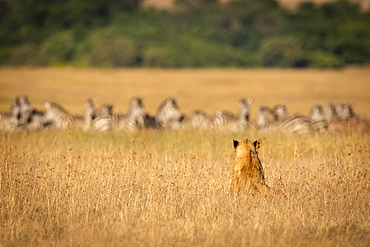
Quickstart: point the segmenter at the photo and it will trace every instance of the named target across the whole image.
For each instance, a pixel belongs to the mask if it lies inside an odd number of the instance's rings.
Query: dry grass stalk
[[[258,153],[265,168],[267,184],[272,188],[281,190],[286,197],[277,196],[270,198],[255,196],[230,197],[228,193],[230,184],[230,171],[233,165],[233,153],[229,145],[231,137],[240,138],[257,138],[258,133],[241,133],[237,135],[230,133],[200,135],[196,132],[162,132],[150,131],[132,135],[121,133],[99,133],[91,134],[64,131],[60,132],[49,131],[40,133],[1,133],[0,156],[1,189],[0,194],[0,241],[4,246],[15,245],[64,245],[103,246],[109,245],[162,246],[228,246],[232,245],[277,246],[328,245],[366,246],[370,243],[369,204],[370,175],[368,163],[370,156],[369,136],[348,135],[336,136],[314,136],[266,135],[264,148]]]
[[[369,204],[370,198],[370,136],[351,133],[344,135],[307,135],[299,136],[253,132],[229,133],[208,133],[193,131],[164,132],[148,131],[131,134],[118,132],[106,133],[86,133],[65,130],[40,132],[0,133],[0,243],[5,246],[68,246],[128,246],[315,246],[368,246],[370,242]],[[319,70],[87,70],[65,69],[0,69],[0,110],[8,110],[10,99],[17,95],[28,94],[35,108],[42,108],[43,102],[51,100],[59,103],[75,114],[83,113],[83,102],[89,97],[95,97],[99,103],[113,103],[118,112],[124,111],[129,99],[138,94],[142,96],[149,112],[153,113],[164,98],[170,96],[177,98],[182,109],[186,112],[199,107],[209,112],[237,109],[237,102],[240,97],[255,97],[252,120],[259,106],[286,103],[291,112],[308,113],[311,106],[336,101],[354,102],[359,113],[370,116],[369,87],[370,69],[351,68],[337,71]],[[234,155],[230,145],[230,139],[246,139],[264,139],[264,145],[258,155],[263,165],[267,184],[274,190],[281,190],[285,196],[264,197],[254,196],[229,197],[229,191]]]

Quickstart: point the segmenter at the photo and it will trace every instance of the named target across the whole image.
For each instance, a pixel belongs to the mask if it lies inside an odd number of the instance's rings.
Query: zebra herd
[[[250,120],[250,110],[254,100],[250,98],[239,99],[240,107],[237,115],[227,111],[217,111],[211,115],[199,109],[193,110],[190,116],[186,116],[180,109],[175,98],[169,97],[162,102],[154,115],[150,115],[145,108],[142,98],[136,97],[131,99],[126,113],[118,114],[113,112],[113,105],[107,103],[97,107],[92,99],[86,99],[84,115],[72,115],[59,104],[52,102],[44,102],[45,111],[42,111],[34,108],[26,95],[22,95],[13,99],[11,105],[11,111],[6,113],[0,113],[0,130],[9,131],[54,129],[76,128],[86,131],[116,131],[135,132],[142,129],[174,130],[183,129],[196,129],[204,131],[222,131],[226,130],[237,132],[247,130],[258,130],[268,132],[282,132],[300,134],[317,132],[322,133],[327,131],[332,132],[358,131],[363,133],[369,130],[369,121],[355,113],[351,104],[328,104],[325,109],[320,105],[312,106],[309,117],[301,114],[290,114],[285,104],[279,104],[271,108],[264,106],[260,107],[255,121]]]
[[[325,112],[322,105],[314,105],[311,109],[309,116],[305,116],[301,114],[290,114],[287,110],[286,105],[282,104],[278,104],[272,108],[265,107],[261,107],[257,116],[256,123],[256,128],[274,131],[280,131],[290,133],[295,133],[299,134],[317,132],[322,133],[327,131],[333,133],[354,131],[364,133],[369,130],[370,124],[365,118],[355,113],[351,104],[344,103],[336,104],[331,103],[326,106]]]

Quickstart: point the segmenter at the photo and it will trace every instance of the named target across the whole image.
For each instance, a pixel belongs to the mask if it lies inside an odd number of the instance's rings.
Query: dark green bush
[[[301,54],[301,47],[299,42],[297,38],[291,37],[274,37],[264,41],[259,51],[260,59],[263,66],[272,67],[290,67],[295,66],[298,62],[300,58]]]
[[[197,39],[191,39],[183,45],[182,49],[178,51],[176,61],[178,61],[180,67],[211,67],[209,68],[218,67],[237,67],[248,66],[252,65],[250,57],[244,52],[227,45],[218,44],[207,40]]]
[[[61,65],[65,64],[69,62],[73,59],[74,51],[76,44],[72,32],[68,31],[62,31],[64,32],[59,32],[49,38],[42,43],[38,56],[38,61],[40,65]]]
[[[37,57],[38,53],[38,46],[34,44],[23,44],[13,50],[9,58],[8,63],[13,66],[34,66],[39,65],[39,62]]]
[[[0,0],[0,64],[17,66],[28,65],[52,66],[59,65],[125,67],[247,67],[257,66],[280,67],[306,67],[333,68],[353,64],[363,64],[370,63],[370,11],[362,9],[357,5],[343,0],[319,5],[312,3],[304,3],[295,11],[283,10],[276,0],[239,0],[235,1],[203,0],[178,0],[174,9],[170,11],[140,7],[143,0],[98,0],[93,2],[85,0],[68,1],[50,0]]]
[[[168,48],[162,47],[150,47],[146,49],[145,49],[143,53],[143,66],[146,67],[157,67],[170,68],[175,66],[175,61],[174,63],[173,55]]]
[[[113,36],[111,37],[104,37],[97,40],[93,43],[91,51],[90,62],[91,66],[116,67],[127,67],[135,65],[137,58],[137,48],[133,41],[125,37],[119,36]]]
[[[333,54],[323,51],[316,51],[314,52],[310,52],[307,56],[307,60],[308,64],[306,64],[310,67],[319,68],[339,68],[344,66],[345,62],[338,57]]]

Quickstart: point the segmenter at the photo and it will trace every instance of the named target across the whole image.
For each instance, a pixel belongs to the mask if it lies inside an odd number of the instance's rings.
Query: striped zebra
[[[288,112],[285,104],[278,104],[273,108],[274,112],[277,117],[277,121],[275,125],[275,128],[284,132],[298,134],[310,133],[313,131],[310,119],[308,117],[298,114],[292,114],[292,115]]]
[[[145,119],[147,115],[147,112],[144,106],[142,98],[136,97],[131,99],[129,103],[129,107],[126,113],[122,114],[113,114],[112,117],[112,128],[116,130],[121,130],[129,132],[134,132],[141,129],[145,127]]]
[[[93,114],[95,109],[95,105],[94,101],[90,98],[85,101],[85,107],[84,116],[85,120],[83,126],[83,130],[86,131],[91,129],[92,127]]]
[[[315,105],[311,108],[309,117],[311,122],[311,125],[314,131],[321,133],[327,132],[326,131],[328,126],[324,113],[323,107],[320,105]]]
[[[289,114],[289,113],[285,104],[278,104],[273,108],[275,113],[277,117],[277,121],[276,125],[277,129],[281,129],[283,132],[299,134],[310,133],[313,131],[311,123],[311,121],[308,117],[298,114]]]
[[[254,99],[252,98],[246,98],[248,99],[243,98],[239,100],[241,105],[239,112],[239,117],[241,121],[250,122],[250,110],[252,103],[253,105]]]
[[[44,112],[36,109],[33,109],[32,112],[32,116],[31,121],[26,124],[25,128],[29,130],[41,130],[45,127],[48,127],[44,125]]]
[[[297,114],[290,115],[287,110],[285,105],[276,105],[272,110],[266,107],[261,107],[257,117],[256,124],[258,128],[266,130],[275,131],[281,131],[287,133],[301,134],[308,133],[312,133],[312,128],[310,119],[304,116]]]
[[[328,124],[332,123],[333,122],[345,120],[349,120],[360,119],[361,117],[354,112],[353,107],[351,104],[341,103],[333,104],[335,103],[331,103],[327,105],[325,115],[326,120]]]
[[[19,98],[16,98],[12,100],[10,112],[0,112],[0,130],[7,131],[5,132],[19,131],[21,130],[20,125],[19,118],[20,120],[20,113]]]
[[[176,99],[172,98],[173,97],[168,97],[161,103],[154,117],[148,116],[146,117],[146,121],[145,125],[148,127],[158,129],[176,130],[182,128],[184,125],[185,116],[182,114],[177,103]]]
[[[32,121],[33,113],[33,108],[29,100],[28,99],[27,95],[23,95],[19,97],[20,115],[20,117],[19,121],[20,125],[25,126]]]
[[[105,104],[96,109],[92,100],[87,100],[85,110],[86,121],[85,122],[85,129],[91,129],[97,131],[103,131],[114,130],[132,132],[144,128],[144,119],[147,114],[141,98],[136,98],[131,99],[129,103],[129,107],[127,113],[117,114],[113,114],[113,106],[109,104]]]
[[[335,104],[331,103],[328,103],[325,110],[325,119],[328,125],[329,124],[332,122],[339,121],[340,119],[337,113]]]
[[[354,112],[353,107],[351,104],[341,103],[343,104],[335,104],[335,110],[339,120],[349,120],[357,119],[361,118]]]
[[[112,130],[113,126],[113,105],[109,104],[104,104],[98,108],[93,112],[92,119],[92,129],[96,131],[100,131],[102,132]]]
[[[212,119],[211,125],[211,129],[217,131],[230,130],[228,129],[238,131],[237,128],[238,128],[237,123],[237,115],[236,117],[233,113],[226,111],[216,111]]]
[[[19,99],[20,111],[20,123],[24,129],[31,130],[40,130],[44,128],[43,122],[44,112],[41,111],[34,108],[26,95],[22,95]]]
[[[290,133],[299,134],[311,133],[313,130],[312,128],[310,119],[308,117],[296,114],[295,114],[283,118],[278,120],[277,124],[276,125],[277,129],[281,130],[284,132]]]
[[[277,122],[278,118],[274,112],[273,110],[268,107],[264,106],[261,106],[257,115],[255,122],[257,129],[265,129],[265,130],[269,129]]]
[[[288,117],[290,115],[287,110],[287,108],[285,104],[279,104],[273,107],[273,111],[277,118],[277,120],[278,120]]]
[[[243,98],[239,100],[240,105],[240,109],[237,116],[232,113],[227,111],[217,111],[214,116],[212,120],[212,129],[217,130],[228,130],[237,132],[240,131],[244,130],[247,128],[252,126],[251,122],[249,121],[250,117],[250,110],[251,106],[254,101],[252,98]]]
[[[56,129],[75,128],[83,128],[84,124],[84,117],[80,116],[75,116],[67,112],[63,107],[56,103],[52,102],[46,102],[45,101],[44,106],[46,110],[44,115],[43,122],[44,125],[51,125],[51,127]]]
[[[86,132],[86,130],[103,131],[107,131],[112,129],[112,119],[113,111],[112,113],[113,106],[109,104],[105,104],[96,109],[95,110],[95,105],[92,99],[89,99],[85,101],[85,118],[83,128]]]
[[[326,122],[329,124],[332,122],[337,121],[336,111],[335,108],[334,104],[330,103],[331,104],[327,104],[325,110],[325,116],[324,114]]]
[[[191,115],[190,124],[191,127],[195,129],[204,130],[208,130],[212,129],[212,125],[213,117],[201,110],[194,110]]]

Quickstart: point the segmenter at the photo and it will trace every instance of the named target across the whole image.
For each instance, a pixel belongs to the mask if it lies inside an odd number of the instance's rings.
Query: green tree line
[[[216,0],[177,0],[172,10],[162,10],[142,7],[142,0],[19,0],[0,0],[0,66],[62,66],[66,65],[88,67],[152,67],[175,68],[232,67],[298,67],[335,68],[353,64],[370,64],[370,11],[361,10],[358,5],[345,1],[341,1],[319,5],[312,3],[305,3],[293,11],[282,8],[275,0],[244,0],[221,3]]]

